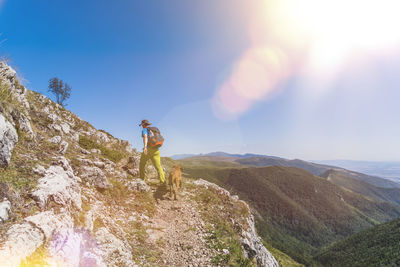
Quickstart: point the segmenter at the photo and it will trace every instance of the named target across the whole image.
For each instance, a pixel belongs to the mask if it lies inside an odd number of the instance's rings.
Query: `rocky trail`
[[[211,260],[216,253],[208,246],[206,239],[208,234],[205,223],[201,217],[197,207],[197,203],[191,199],[192,194],[184,189],[180,191],[178,200],[173,200],[165,190],[160,190],[158,186],[152,186],[152,191],[157,201],[156,206],[156,210],[154,216],[150,219],[147,232],[149,236],[149,241],[154,242],[154,245],[159,247],[163,253],[164,263],[167,266],[213,266]]]

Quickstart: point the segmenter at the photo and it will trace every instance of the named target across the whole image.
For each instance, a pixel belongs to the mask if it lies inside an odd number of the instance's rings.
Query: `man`
[[[144,180],[146,180],[145,173],[145,169],[146,163],[150,158],[152,162],[152,163],[156,169],[157,170],[161,185],[162,185],[166,186],[164,173],[161,165],[160,158],[160,152],[158,148],[153,148],[148,146],[148,140],[149,132],[148,127],[152,124],[147,120],[142,120],[142,122],[138,125],[143,127],[142,131],[143,145],[144,143],[143,151],[141,155],[139,167],[140,177]]]

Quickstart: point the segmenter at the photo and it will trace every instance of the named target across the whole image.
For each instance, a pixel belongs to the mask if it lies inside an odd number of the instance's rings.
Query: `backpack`
[[[148,146],[152,148],[158,148],[162,146],[164,141],[164,139],[160,131],[157,127],[148,127]]]

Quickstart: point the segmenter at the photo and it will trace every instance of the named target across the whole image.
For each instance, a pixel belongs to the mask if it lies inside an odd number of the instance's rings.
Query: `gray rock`
[[[127,169],[127,173],[130,174],[130,175],[135,177],[136,176],[139,174],[139,169]]]
[[[55,214],[53,210],[48,210],[50,211],[45,211],[29,217],[25,218],[25,221],[36,226],[36,227],[40,228],[44,235],[46,240],[50,240],[54,234],[58,233],[65,229],[69,229],[73,228],[74,223],[72,218],[69,214],[64,212],[59,214]]]
[[[81,190],[78,183],[81,181],[80,178],[75,176],[68,162],[65,158],[61,157],[57,161],[58,166],[51,166],[45,171],[45,175],[41,178],[38,181],[37,189],[31,194],[37,202],[39,206],[43,210],[47,205],[50,199],[51,200],[65,207],[69,207],[72,203],[76,208],[81,209]]]
[[[35,134],[31,126],[31,121],[30,117],[16,110],[13,110],[11,114],[12,118],[18,123],[18,129],[27,134],[28,134],[29,137],[34,138],[35,138]]]
[[[62,133],[62,129],[60,125],[53,123],[54,124],[49,124],[48,127],[51,131],[52,130],[56,131],[60,133]]]
[[[263,245],[260,238],[255,230],[254,217],[255,216],[251,215],[247,219],[247,225],[241,225],[242,232],[241,235],[241,240],[244,253],[245,257],[250,258],[256,258],[257,264],[259,266],[276,267],[280,266],[276,260],[268,250]],[[229,191],[226,190],[213,183],[206,181],[202,179],[197,179],[199,180],[194,181],[194,184],[204,186],[207,188],[211,187],[215,189],[218,194],[224,195],[228,197],[233,201],[238,201],[238,197],[230,195]],[[241,201],[247,208],[250,212],[250,209],[246,202]]]
[[[47,240],[47,241],[51,240],[60,233],[67,231],[69,229],[73,229],[73,220],[71,216],[62,209],[60,214],[55,214],[53,210],[42,212],[26,218],[22,223],[13,225],[7,232],[5,241],[0,249],[0,266],[20,266],[22,260],[23,260],[30,255]],[[51,263],[52,258],[48,259]]]
[[[14,98],[26,108],[29,109],[29,104],[26,98],[26,88],[19,83],[15,70],[13,69],[4,62],[0,60],[0,79],[4,85],[8,87]]]
[[[1,203],[0,201],[0,223],[8,220],[8,215],[11,210],[11,202],[9,201],[5,198]]]
[[[54,122],[52,123],[57,123],[55,122],[59,121],[59,117],[56,114],[52,113],[51,114],[49,108],[47,105],[43,110],[43,112],[48,113],[50,113],[48,116],[47,115],[48,120]]]
[[[132,249],[128,244],[119,239],[108,231],[108,229],[104,227],[100,227],[95,234],[95,238],[99,243],[99,247],[102,258],[105,259],[108,266],[133,266],[134,264],[131,253]]]
[[[18,141],[18,135],[16,130],[12,125],[10,122],[9,123],[1,113],[0,115],[0,167],[7,167],[10,162],[13,150]]]
[[[98,131],[96,131],[95,136],[100,140],[103,142],[107,143],[111,142],[111,141],[109,137],[106,133]]]
[[[101,151],[98,149],[91,149],[90,152],[96,154],[101,154]]]
[[[60,145],[60,154],[65,155],[67,151],[69,144],[68,142],[64,141],[62,141]]]
[[[126,187],[127,185],[128,190],[132,191],[143,192],[148,192],[151,190],[150,186],[149,186],[141,179],[137,178],[130,181],[126,182]]]
[[[93,164],[97,167],[103,169],[105,168],[105,163],[101,161],[94,161]]]
[[[20,266],[22,260],[33,253],[44,241],[44,234],[41,229],[29,223],[25,222],[20,224],[15,224],[11,226],[6,235],[6,240],[3,244],[0,249],[0,266],[5,267],[11,267]]]
[[[128,164],[127,164],[130,169],[137,169],[139,168],[140,156],[141,155],[136,155],[138,156],[133,156],[129,157]]]
[[[241,236],[242,246],[244,250],[244,254],[247,258],[251,258],[255,257],[257,262],[257,266],[280,267],[278,263],[271,253],[265,248],[262,242],[255,229],[254,216],[250,215],[247,219],[248,226],[243,229]],[[247,204],[244,201],[243,203],[249,208]]]
[[[33,172],[39,175],[44,176],[46,172],[46,170],[43,166],[39,165],[37,165],[34,169],[33,167]]]
[[[60,128],[61,126],[62,131],[66,134],[69,134],[70,132],[70,126],[66,123],[61,123]]]
[[[106,176],[103,171],[99,168],[97,167],[83,166],[80,170],[81,175],[80,176],[81,178],[86,180],[88,181],[97,188],[104,189],[110,188],[111,186],[112,185],[108,183]]]
[[[58,144],[60,143],[62,139],[61,136],[55,136],[53,137],[49,139],[48,138],[48,142]]]

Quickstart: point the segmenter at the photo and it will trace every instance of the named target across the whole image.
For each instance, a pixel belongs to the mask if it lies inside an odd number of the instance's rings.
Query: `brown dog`
[[[177,191],[182,185],[182,167],[179,165],[174,165],[169,175],[169,181],[170,197],[172,197],[172,191],[174,195],[174,200],[177,200],[176,193],[177,195]]]

